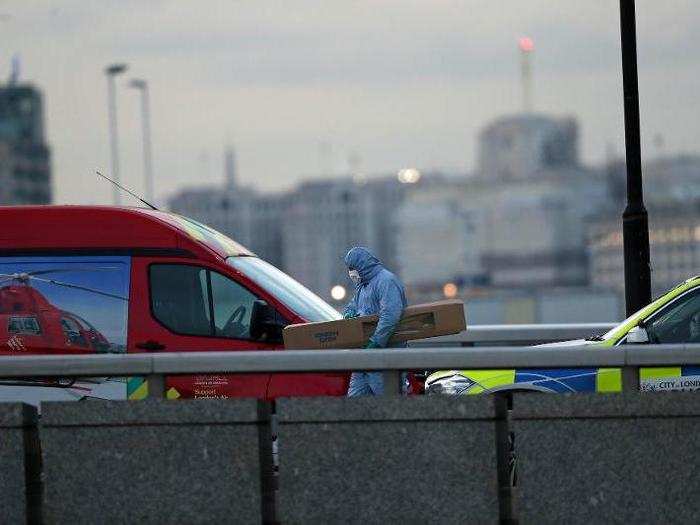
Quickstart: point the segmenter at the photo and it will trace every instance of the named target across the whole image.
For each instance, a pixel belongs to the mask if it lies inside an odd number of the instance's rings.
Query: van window
[[[296,313],[309,322],[337,320],[342,318],[339,312],[298,282],[274,266],[256,257],[245,256],[227,258],[227,263],[251,279],[280,300]]]
[[[216,335],[241,339],[250,339],[250,322],[254,301],[258,298],[241,285],[218,273],[211,272],[211,284],[214,312],[214,320]]]
[[[205,269],[199,267],[186,265],[151,265],[150,270],[150,286],[152,311],[155,318],[173,332],[184,335],[206,336],[211,335],[211,324],[209,318],[209,296]]]
[[[244,287],[223,275],[197,266],[165,264],[155,264],[150,267],[151,304],[154,317],[166,327],[175,333],[185,335],[225,337],[239,339],[250,339],[250,322],[253,305],[257,297]]]

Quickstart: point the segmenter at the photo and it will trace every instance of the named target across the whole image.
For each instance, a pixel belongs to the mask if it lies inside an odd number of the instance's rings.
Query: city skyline
[[[148,79],[153,95],[154,161],[159,202],[184,185],[223,183],[222,157],[225,144],[235,144],[241,184],[283,191],[312,176],[346,173],[351,165],[368,174],[395,172],[404,167],[474,172],[477,131],[496,117],[520,111],[517,38],[529,34],[534,39],[534,110],[558,116],[576,115],[581,125],[581,158],[584,163],[604,161],[608,143],[621,155],[624,146],[620,62],[618,4],[612,1],[586,5],[532,1],[525,10],[512,3],[497,9],[485,2],[386,2],[381,12],[367,2],[319,6],[313,2],[299,2],[295,11],[270,5],[209,2],[209,10],[167,3],[110,2],[94,7],[71,1],[34,5],[13,1],[0,4],[0,27],[11,46],[0,64],[0,75],[5,78],[13,50],[20,54],[24,70],[19,78],[41,88],[46,98],[48,140],[54,152],[56,202],[111,203],[111,188],[96,179],[94,169],[109,166],[105,65],[122,59],[132,67],[117,88],[123,181],[138,192],[143,191],[138,96],[124,85],[132,75]],[[696,150],[693,139],[700,131],[698,119],[688,118],[696,110],[697,60],[694,55],[693,28],[700,18],[700,7],[683,0],[662,6],[647,0],[638,2],[639,53],[643,156]],[[328,159],[328,143],[333,148],[335,161]]]

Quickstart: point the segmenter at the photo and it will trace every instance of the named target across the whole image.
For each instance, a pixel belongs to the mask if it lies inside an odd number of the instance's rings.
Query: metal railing
[[[296,350],[274,351],[153,353],[153,354],[61,356],[13,356],[0,358],[0,378],[51,377],[147,376],[159,389],[148,389],[157,397],[164,396],[164,377],[181,374],[305,372],[332,372],[357,370],[390,372],[390,382],[386,388],[388,393],[398,393],[399,372],[404,370],[531,368],[622,368],[623,391],[639,390],[639,367],[700,365],[700,344],[666,344],[661,345],[628,345],[606,348],[585,346],[565,347],[522,347],[432,348],[377,349],[371,351],[357,350]]]
[[[522,324],[500,325],[472,325],[459,334],[437,337],[409,342],[409,347],[460,346],[475,346],[492,345],[498,343],[505,343],[534,344],[584,338],[594,335],[601,335],[614,327],[616,323],[580,323],[576,324]]]

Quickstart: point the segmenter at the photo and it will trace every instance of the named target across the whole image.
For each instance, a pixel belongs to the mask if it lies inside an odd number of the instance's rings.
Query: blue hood
[[[346,265],[349,269],[354,269],[358,271],[363,285],[372,280],[383,268],[382,264],[366,247],[354,247],[346,254],[344,261]]]

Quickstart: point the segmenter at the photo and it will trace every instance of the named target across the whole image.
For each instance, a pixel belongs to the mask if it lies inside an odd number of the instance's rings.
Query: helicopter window
[[[64,333],[71,345],[76,345],[87,348],[89,345],[86,339],[82,333],[80,325],[74,320],[63,316],[61,319],[61,325]]]
[[[77,324],[74,320],[67,318],[62,318],[61,321],[62,326],[65,332],[79,332],[80,330],[79,326]]]
[[[36,317],[30,316],[25,317],[10,317],[8,321],[8,332],[14,334],[37,335],[41,333],[40,327]]]
[[[18,333],[21,329],[21,323],[19,319],[18,318],[14,318],[10,317],[8,323],[8,332],[11,333]]]
[[[157,264],[150,266],[151,304],[154,317],[166,327],[177,334],[188,335],[213,336],[240,339],[250,339],[250,322],[253,305],[257,297],[241,285],[221,274],[198,267],[186,265]]]

